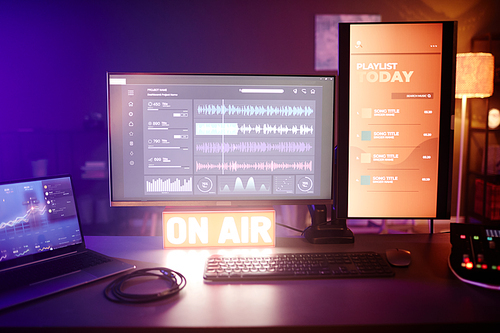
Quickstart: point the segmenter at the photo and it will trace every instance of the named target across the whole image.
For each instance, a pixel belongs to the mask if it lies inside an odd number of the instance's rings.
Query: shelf
[[[465,208],[465,222],[500,225],[500,174],[486,173],[498,170],[500,161],[498,157],[498,150],[490,148],[500,145],[500,127],[493,129],[488,128],[488,113],[491,107],[498,107],[499,81],[496,73],[495,80],[495,92],[492,97],[481,99],[473,99],[469,100],[468,117],[468,149],[466,157],[466,176],[465,187],[466,199],[462,204]],[[471,39],[471,52],[485,52],[492,53],[497,60],[500,55],[500,35],[485,34]],[[499,68],[497,62],[494,68]]]

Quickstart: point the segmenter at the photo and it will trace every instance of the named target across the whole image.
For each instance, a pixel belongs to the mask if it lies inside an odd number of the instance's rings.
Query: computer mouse
[[[411,255],[410,251],[402,249],[394,248],[396,249],[390,249],[386,250],[386,254],[387,260],[391,265],[399,267],[404,267],[408,266],[411,262]]]

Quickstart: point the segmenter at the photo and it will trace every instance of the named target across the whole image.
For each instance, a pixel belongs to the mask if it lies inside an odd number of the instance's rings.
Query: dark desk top
[[[187,277],[187,287],[171,299],[149,304],[138,305],[116,304],[104,299],[103,289],[113,278],[107,279],[0,312],[0,327],[83,328],[87,331],[101,328],[168,328],[176,330],[195,330],[201,328],[212,328],[234,332],[247,327],[273,331],[292,328],[309,332],[313,330],[331,330],[331,326],[350,331],[366,330],[369,325],[389,332],[428,329],[428,325],[451,328],[471,328],[500,323],[500,292],[467,285],[455,278],[448,268],[447,259],[450,252],[449,234],[412,234],[406,235],[357,235],[355,244],[313,245],[301,238],[278,238],[277,247],[261,249],[240,249],[239,252],[260,253],[278,252],[373,251],[384,253],[387,248],[402,248],[412,251],[412,264],[406,268],[394,268],[396,275],[392,278],[335,279],[331,280],[307,280],[230,284],[205,284],[202,277],[204,262],[208,254],[219,253],[220,249],[196,250],[163,250],[161,237],[132,236],[128,237],[98,236],[86,237],[88,248],[135,263],[140,268],[163,266],[179,271]],[[229,254],[236,250],[226,250]]]

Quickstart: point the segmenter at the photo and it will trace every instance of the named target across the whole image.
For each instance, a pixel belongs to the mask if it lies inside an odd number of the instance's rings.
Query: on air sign
[[[183,247],[242,247],[275,246],[275,211],[271,209],[267,210],[221,211],[172,211],[165,209],[162,216],[163,234],[163,240],[164,248]]]

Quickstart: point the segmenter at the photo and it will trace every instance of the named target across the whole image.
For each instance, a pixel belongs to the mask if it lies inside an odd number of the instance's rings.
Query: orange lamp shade
[[[456,98],[484,98],[489,97],[493,94],[494,78],[494,58],[492,54],[488,53],[457,53],[456,72]]]

